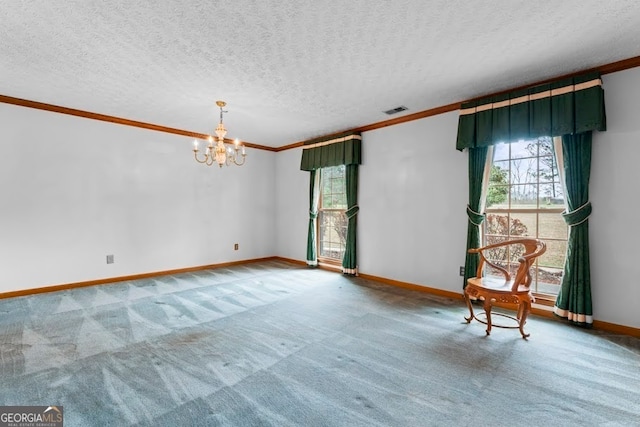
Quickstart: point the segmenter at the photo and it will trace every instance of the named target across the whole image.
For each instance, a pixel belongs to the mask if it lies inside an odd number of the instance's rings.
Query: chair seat
[[[475,287],[479,289],[485,289],[492,292],[501,292],[510,294],[515,293],[512,289],[513,283],[509,281],[510,282],[505,282],[504,278],[494,277],[485,277],[481,278],[469,278],[467,284]],[[529,288],[521,284],[515,292],[518,294],[528,294],[530,290]]]

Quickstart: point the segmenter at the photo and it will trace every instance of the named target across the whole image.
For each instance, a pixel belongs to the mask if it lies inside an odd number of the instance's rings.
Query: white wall
[[[358,259],[361,272],[377,276],[455,292],[461,292],[461,281],[457,268],[463,264],[467,221],[465,211],[468,194],[467,171],[467,154],[455,151],[458,114],[454,112],[363,133],[363,163],[360,170],[359,199]],[[637,172],[640,150],[640,67],[603,76],[608,126],[608,131],[594,134],[591,183],[590,189],[593,213],[590,219],[590,239],[593,307],[595,320],[640,328],[638,270],[636,266],[640,260],[639,229],[636,211],[640,208]],[[301,260],[305,260],[306,226],[308,199],[308,174],[299,171],[300,148],[278,153],[276,165],[278,255]]]
[[[240,168],[208,167],[194,163],[190,138],[0,103],[0,204],[0,292],[204,265],[229,261],[272,256],[275,250],[274,152],[248,149],[247,164]],[[106,254],[115,255],[115,264],[106,265]],[[239,243],[240,250],[233,251],[233,243]]]
[[[607,131],[594,134],[590,194],[593,210],[590,220],[590,245],[594,318],[598,320],[640,328],[640,313],[637,306],[640,301],[639,265],[640,261],[640,226],[637,213],[640,208],[638,183],[638,165],[640,157],[640,67],[603,76],[607,117]]]
[[[459,275],[459,266],[464,264],[466,237],[466,206],[468,194],[467,171],[467,155],[455,150],[458,116],[457,111],[363,133],[363,163],[360,168],[359,195],[358,264],[362,273],[458,292],[462,290],[462,279]]]
[[[277,213],[276,214],[276,254],[282,257],[302,261],[306,260],[306,249],[309,212],[309,172],[300,170],[301,148],[295,148],[277,153],[275,179]]]
[[[363,160],[359,170],[358,263],[362,273],[459,292],[463,283],[457,270],[464,262],[466,238],[466,216],[465,211],[467,195],[467,154],[455,151],[455,137],[457,130],[457,112],[450,113],[363,133]],[[299,170],[301,148],[278,152],[276,167],[278,256],[301,260],[305,260],[308,219],[309,174]]]

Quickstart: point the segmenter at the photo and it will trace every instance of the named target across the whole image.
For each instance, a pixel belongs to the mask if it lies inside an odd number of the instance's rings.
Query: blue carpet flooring
[[[571,327],[561,322],[532,316],[527,323],[530,340],[523,340],[517,330],[496,329],[487,338],[482,324],[463,321],[468,313],[462,302],[320,270],[311,270],[282,262],[270,261],[225,268],[0,300],[0,405],[63,405],[66,426],[519,426],[544,425],[579,426],[640,426],[640,339]]]

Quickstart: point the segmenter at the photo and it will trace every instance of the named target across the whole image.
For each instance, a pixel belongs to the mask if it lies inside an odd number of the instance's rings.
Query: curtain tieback
[[[317,211],[313,212],[315,211],[309,211],[309,216],[310,220],[314,220],[317,219],[318,215],[318,213]]]
[[[345,214],[348,219],[350,219],[355,216],[356,216],[359,210],[359,206],[357,205],[355,205],[345,211]]]
[[[475,212],[475,211],[471,209],[469,205],[467,205],[467,213],[469,221],[473,224],[477,226],[480,226],[484,220],[485,219],[485,215],[481,213]]]
[[[570,212],[566,211],[562,213],[563,218],[566,224],[570,226],[576,226],[586,221],[592,212],[592,206],[589,200],[584,204],[576,209]]]

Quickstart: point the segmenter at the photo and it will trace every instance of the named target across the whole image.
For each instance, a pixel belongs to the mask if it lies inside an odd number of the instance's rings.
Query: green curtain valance
[[[558,136],[595,130],[602,131],[606,130],[606,120],[604,102],[604,93],[599,73],[591,73],[558,81],[462,104],[460,112],[456,149],[461,150],[468,148],[489,146],[502,142],[546,136]]]
[[[344,135],[327,138],[319,138],[306,142],[303,148],[300,170],[310,171],[322,168],[343,165],[356,165],[361,163],[361,133],[350,133]]]

